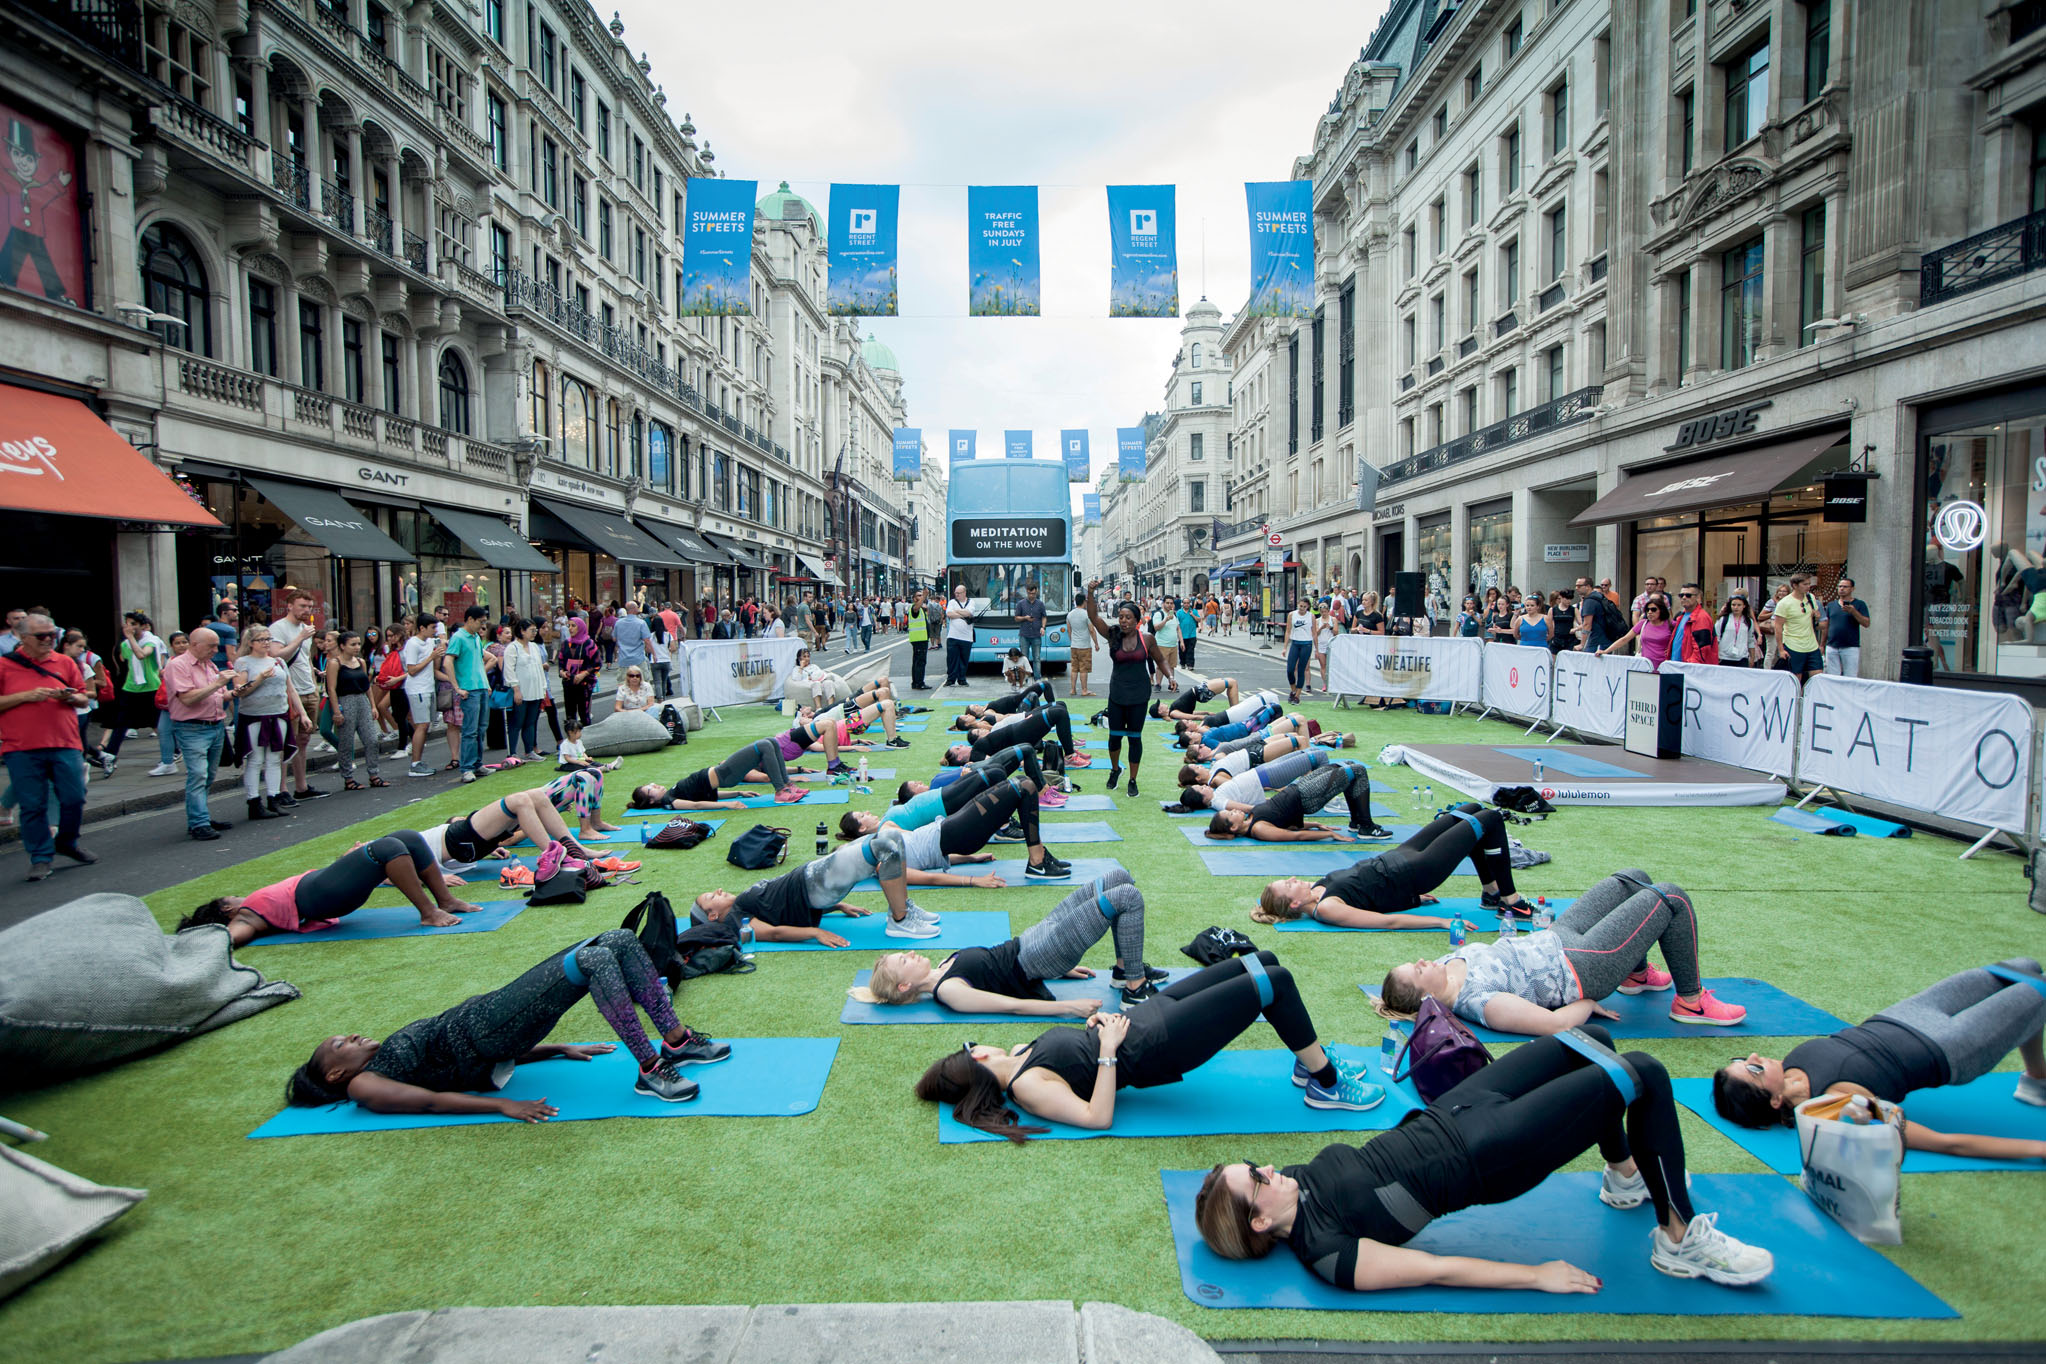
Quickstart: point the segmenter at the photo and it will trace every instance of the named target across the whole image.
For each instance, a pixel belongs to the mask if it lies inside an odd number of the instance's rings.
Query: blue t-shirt
[[[239,632],[237,628],[216,620],[208,620],[205,627],[213,630],[219,638],[219,645],[214,658],[215,667],[225,669],[231,666],[231,660],[238,646]]]
[[[1014,612],[1019,624],[1019,639],[1033,639],[1040,638],[1046,618],[1046,609],[1041,599],[1033,600],[1026,597],[1015,604]]]
[[[944,814],[943,792],[942,787],[934,785],[932,789],[912,796],[908,801],[890,808],[884,815],[883,819],[905,830],[921,828]]]
[[[445,656],[453,665],[455,685],[463,691],[476,692],[486,688],[486,677],[483,663],[484,647],[482,639],[465,629],[450,630]]]
[[[641,615],[622,615],[614,622],[613,631],[617,662],[622,665],[647,662],[646,643],[652,632]]]
[[[1180,625],[1182,641],[1192,640],[1197,632],[1197,617],[1192,613],[1183,607],[1176,612],[1176,616]]]
[[[1860,622],[1840,603],[1836,601],[1826,606],[1825,613],[1828,624],[1828,631],[1825,643],[1829,648],[1860,648]],[[1850,599],[1852,606],[1864,616],[1869,615],[1866,603],[1859,599]]]

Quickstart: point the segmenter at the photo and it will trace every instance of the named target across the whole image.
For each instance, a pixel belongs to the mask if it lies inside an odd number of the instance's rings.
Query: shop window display
[[[1924,560],[1919,638],[1935,650],[1935,666],[1941,671],[2023,678],[2046,677],[2046,415],[2034,415],[1928,437],[1924,443]]]

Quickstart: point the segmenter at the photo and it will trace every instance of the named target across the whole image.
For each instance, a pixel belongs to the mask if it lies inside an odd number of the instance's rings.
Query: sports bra
[[[1097,1076],[1103,1068],[1099,1064],[1098,1034],[1093,1028],[1059,1027],[1047,1031],[1032,1042],[1025,1064],[1011,1081],[1009,1089],[1030,1069],[1045,1068],[1062,1079],[1081,1101],[1091,1101]]]

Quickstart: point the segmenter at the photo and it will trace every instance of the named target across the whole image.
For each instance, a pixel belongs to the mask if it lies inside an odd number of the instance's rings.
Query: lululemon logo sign
[[[1977,502],[1958,500],[1947,504],[1939,510],[1934,523],[1934,536],[1943,547],[1953,552],[1967,552],[1978,548],[1985,538],[1987,517],[1985,509]]]
[[[1517,665],[1509,670],[1509,686],[1517,688],[1520,682]]]

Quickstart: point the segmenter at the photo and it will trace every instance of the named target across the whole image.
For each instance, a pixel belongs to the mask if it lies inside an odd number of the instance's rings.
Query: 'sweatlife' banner
[[[895,316],[898,312],[898,248],[899,186],[835,184],[830,186],[829,205],[827,313],[844,316]]]
[[[1173,185],[1110,186],[1106,190],[1110,225],[1112,279],[1109,312],[1111,317],[1175,317],[1180,313],[1176,253],[1176,193]]]
[[[969,316],[1035,316],[1041,313],[1038,199],[1036,186],[968,186],[968,224]]]
[[[1664,664],[1661,671],[1682,676],[1685,683],[1681,744],[1683,754],[1788,779],[1792,774],[1797,740],[1799,688],[1796,680],[1788,671],[1738,668],[1672,661]]]
[[[893,434],[893,478],[898,481],[913,481],[921,475],[921,428],[895,428]]]
[[[1312,217],[1312,181],[1248,182],[1246,183],[1251,255],[1251,291],[1242,315],[1305,318],[1313,316],[1315,252]]]
[[[1034,436],[1032,431],[1011,429],[1004,432],[1004,457],[1008,459],[1031,459],[1034,455]]]
[[[757,182],[714,178],[691,178],[686,181],[681,311],[685,316],[750,315],[752,231]]]
[[[1066,467],[1069,483],[1088,483],[1091,460],[1089,434],[1086,430],[1068,430],[1061,431],[1061,453]]]
[[[684,641],[680,653],[686,671],[680,683],[700,706],[712,707],[778,700],[782,695],[786,678],[793,669],[802,640],[793,637],[711,641]]]
[[[1494,643],[1485,645],[1482,666],[1482,700],[1484,705],[1503,714],[1533,720],[1543,720],[1549,717],[1553,669],[1550,651],[1545,648]]]
[[[1475,702],[1481,697],[1483,641],[1473,638],[1451,637],[1439,638],[1340,634],[1330,647],[1329,672],[1331,688],[1336,694],[1454,702]]]
[[[1650,668],[1648,661],[1638,656],[1604,656],[1575,650],[1553,655],[1551,679],[1552,699],[1549,717],[1555,725],[1616,740],[1624,733],[1626,673]]]
[[[1082,493],[1082,507],[1083,525],[1093,526],[1102,524],[1100,495],[1094,492]]]
[[[1144,482],[1146,470],[1146,448],[1144,427],[1117,428],[1118,478],[1121,483]]]
[[[950,458],[953,463],[975,460],[977,447],[977,432],[973,430],[951,429],[948,435]]]
[[[2031,708],[2017,696],[1822,675],[1811,679],[1803,694],[1797,779],[1978,825],[2016,832],[2026,828],[2033,730]]]

